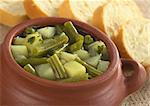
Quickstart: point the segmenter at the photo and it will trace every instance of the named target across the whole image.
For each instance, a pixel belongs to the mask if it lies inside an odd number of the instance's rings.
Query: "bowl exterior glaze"
[[[15,27],[8,33],[4,42],[2,45],[1,52],[0,57],[1,55],[1,79],[2,97],[1,95],[2,101],[2,105],[13,105],[17,106],[26,105],[54,106],[84,106],[118,106],[125,97],[131,93],[136,90],[146,81],[147,77],[146,72],[142,65],[132,60],[120,59],[116,48],[113,42],[108,38],[107,38],[105,34],[93,27],[84,23],[77,21],[63,18],[50,17],[48,18],[43,18],[31,20],[25,22]],[[92,79],[88,81],[83,81],[76,83],[60,83],[39,78],[30,74],[26,72],[16,63],[11,54],[10,46],[13,38],[22,32],[26,27],[36,25],[42,26],[51,25],[61,24],[70,20],[74,23],[73,24],[87,32],[97,39],[103,41],[107,45],[110,56],[111,63],[106,73],[101,76]],[[133,75],[129,77],[125,77],[122,70],[122,66],[128,67],[126,66],[131,66],[134,71]]]

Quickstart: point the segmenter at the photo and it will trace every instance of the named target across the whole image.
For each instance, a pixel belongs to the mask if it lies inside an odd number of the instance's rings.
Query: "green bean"
[[[107,47],[105,46],[102,51],[102,55],[101,59],[105,61],[109,61],[109,55],[107,49]]]
[[[29,27],[25,29],[25,33],[28,34],[36,33],[35,32],[36,30],[34,28],[30,27]]]
[[[89,35],[86,35],[84,38],[84,43],[88,45],[94,42],[93,38]]]
[[[29,64],[28,64],[24,66],[24,69],[28,72],[33,73],[31,74],[37,75],[36,70]]]
[[[65,28],[65,32],[66,34],[69,38],[69,46],[67,48],[68,50],[66,51],[71,52],[73,52],[82,48],[84,40],[84,37],[78,33],[76,29],[72,23],[73,22],[68,21],[70,22],[67,22],[64,24]]]
[[[36,65],[47,63],[47,58],[33,58],[35,57],[26,58],[26,57],[22,55],[18,55],[15,59],[21,66],[23,66],[27,64]]]
[[[62,25],[57,25],[55,26],[56,30],[56,35],[59,35],[63,33],[64,31],[64,26]]]
[[[50,52],[52,52],[58,49],[59,48],[60,48],[65,44],[68,42],[68,37],[67,36],[63,34],[64,35],[59,36],[53,39],[57,41],[52,42],[49,44],[50,43],[46,44],[43,44],[39,46],[38,45],[35,49],[35,54],[34,52],[33,56],[43,56]]]
[[[52,67],[54,71],[54,73],[58,74],[57,76],[56,74],[56,78],[63,79],[63,78],[67,78],[67,75],[64,68],[57,55],[58,54],[55,54],[53,55],[47,60],[50,64]],[[59,75],[59,78],[58,76]]]
[[[58,81],[61,82],[69,82],[67,83],[72,82],[76,82],[81,81],[88,80],[88,76],[89,77],[87,73],[85,74],[83,74],[79,76],[75,76],[73,77],[61,80]]]
[[[81,35],[78,35],[78,38],[75,38],[78,40],[76,42],[68,46],[67,49],[68,52],[72,52],[73,54],[73,52],[81,49],[83,45],[84,39],[85,38]]]
[[[68,21],[70,22],[67,22],[64,24],[65,28],[65,32],[66,34],[69,38],[69,43],[72,44],[76,42],[76,38],[78,37],[78,33],[76,29],[72,23],[73,22]]]
[[[60,79],[60,76],[54,64],[53,63],[52,59],[50,57],[47,61],[51,64],[50,65],[52,68],[54,72],[56,78],[59,79]]]
[[[51,56],[52,59],[54,64],[55,64],[57,69],[61,76],[61,78],[67,78],[67,76],[64,68],[61,62],[56,54],[52,55],[54,56]]]
[[[78,58],[76,58],[75,61],[79,62],[81,64],[86,67],[88,73],[92,76],[97,76],[103,74],[101,73],[103,72],[99,71],[90,65]]]

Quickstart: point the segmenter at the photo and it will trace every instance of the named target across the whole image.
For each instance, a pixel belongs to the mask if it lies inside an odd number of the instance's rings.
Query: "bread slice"
[[[150,20],[144,19],[141,19],[137,20],[132,20],[128,21],[125,25],[124,24],[120,30],[116,40],[115,41],[116,44],[120,52],[121,56],[121,57],[130,58],[136,60],[141,63],[145,66],[149,66],[150,64]]]
[[[5,24],[3,25],[13,26],[27,19],[26,13],[24,9],[23,2],[23,0],[0,0],[0,23]]]
[[[24,6],[28,16],[31,18],[45,17],[50,16],[58,16],[58,12],[57,11],[58,7],[62,4],[64,0],[25,0],[24,2]]]
[[[121,25],[122,25],[128,21],[129,20],[136,18],[142,17],[142,13],[141,12],[135,3],[131,0],[112,0],[112,1],[101,7],[101,6],[96,9],[93,16],[92,20],[92,24],[103,31],[110,37],[111,37],[111,38],[116,36]]]
[[[149,67],[150,69],[150,57],[147,57],[142,63],[147,69]]]
[[[74,19],[79,20],[84,22],[88,22],[90,23],[94,12],[97,7],[100,6],[101,6],[108,2],[110,0],[65,0],[61,6],[59,7],[58,12],[59,16],[62,17]]]

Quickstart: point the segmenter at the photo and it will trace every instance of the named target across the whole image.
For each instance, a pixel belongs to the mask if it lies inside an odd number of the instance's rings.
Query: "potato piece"
[[[26,46],[24,45],[11,45],[11,50],[14,57],[17,57],[19,55],[23,55],[27,57],[28,55],[28,51]]]
[[[100,60],[97,67],[97,70],[104,72],[106,71],[110,63],[111,62],[107,61]]]
[[[53,71],[50,65],[51,64],[42,64],[35,67],[35,68],[39,76],[46,79],[55,80],[55,76]]]
[[[86,68],[82,65],[79,63],[75,61],[71,61],[69,62],[65,64],[64,63],[64,67],[69,77],[72,77],[79,76],[86,73]]]
[[[91,57],[85,60],[86,63],[93,66],[93,67],[97,67],[98,63],[100,59],[101,55],[96,55],[98,56]]]
[[[75,51],[74,54],[77,54],[79,58],[83,60],[89,58],[90,56],[90,54],[85,50],[80,50],[82,49]]]
[[[56,31],[55,27],[43,27],[45,28],[41,28],[36,31],[41,34],[44,39],[47,39],[53,37]]]

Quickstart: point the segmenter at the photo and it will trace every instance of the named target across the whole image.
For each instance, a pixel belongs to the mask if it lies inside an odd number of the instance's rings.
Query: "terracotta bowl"
[[[4,42],[2,45],[1,57],[2,63],[2,75],[1,77],[2,81],[1,85],[2,91],[2,105],[20,106],[24,105],[47,106],[73,106],[71,105],[78,106],[118,106],[125,97],[142,86],[142,84],[147,80],[147,75],[145,70],[142,65],[137,62],[132,60],[120,59],[119,54],[116,47],[112,41],[103,33],[95,28],[87,24],[81,22],[69,19],[52,17],[50,18],[43,18],[30,20],[16,26],[8,33]],[[83,81],[75,83],[61,83],[44,79],[34,76],[29,73],[24,71],[15,61],[12,56],[10,48],[13,38],[19,34],[21,34],[25,28],[31,26],[36,25],[41,26],[61,24],[70,20],[71,20],[75,26],[92,35],[95,39],[102,40],[107,46],[111,63],[106,73],[101,76],[99,76],[88,81]],[[128,68],[132,68],[133,72],[132,76],[125,76],[124,73]]]

